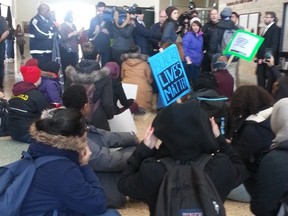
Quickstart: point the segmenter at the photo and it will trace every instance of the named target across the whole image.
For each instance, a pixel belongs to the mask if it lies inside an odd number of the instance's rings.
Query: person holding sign
[[[269,11],[265,13],[264,22],[266,26],[263,32],[262,33],[262,37],[264,37],[264,41],[259,49],[256,58],[257,56],[257,70],[256,68],[257,81],[258,85],[263,87],[270,93],[272,92],[272,88],[273,84],[274,83],[276,78],[273,75],[269,67],[264,61],[269,61],[269,58],[271,58],[271,55],[276,56],[276,53],[279,45],[280,31],[279,27],[276,24],[278,19],[277,18],[275,12]]]
[[[184,57],[185,55],[186,65],[186,72],[188,79],[191,84],[195,83],[199,77],[200,73],[201,65],[203,58],[203,51],[202,53],[203,45],[203,41],[201,27],[202,27],[201,20],[197,17],[195,17],[190,20],[190,30],[184,35],[182,45],[183,43]]]

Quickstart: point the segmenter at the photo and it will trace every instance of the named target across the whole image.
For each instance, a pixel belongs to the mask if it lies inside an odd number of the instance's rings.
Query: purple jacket
[[[62,104],[61,93],[61,88],[59,83],[57,80],[57,79],[45,77],[46,76],[42,76],[41,84],[38,88],[42,93],[50,104]]]
[[[189,31],[184,35],[182,43],[184,52],[184,57],[190,56],[189,57],[193,64],[197,65],[201,65],[203,57],[203,41],[202,32],[199,33],[197,37],[194,32]]]

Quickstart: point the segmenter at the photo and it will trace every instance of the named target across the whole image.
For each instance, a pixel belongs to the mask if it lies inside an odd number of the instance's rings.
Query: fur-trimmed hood
[[[142,61],[147,61],[149,56],[147,55],[146,55],[139,53],[126,53],[121,55],[121,60],[122,62],[127,60],[128,59],[138,59]]]
[[[104,67],[98,70],[96,69],[91,70],[93,71],[85,70],[85,68],[81,68],[84,70],[79,70],[79,66],[78,68],[76,67],[68,66],[65,71],[67,77],[70,78],[73,83],[81,83],[92,84],[100,80],[105,77],[109,76],[110,71],[109,70],[108,68]]]
[[[32,138],[39,142],[43,144],[49,145],[56,148],[61,149],[70,150],[78,152],[82,151],[86,146],[87,145],[85,141],[83,141],[83,138],[79,137],[72,136],[68,137],[66,136],[49,134],[43,131],[39,131],[36,127],[34,122],[30,128],[30,133]]]

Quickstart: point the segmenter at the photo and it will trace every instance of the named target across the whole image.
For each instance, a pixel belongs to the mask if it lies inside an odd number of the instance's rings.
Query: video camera
[[[118,24],[120,25],[123,23],[119,23],[120,22],[126,18],[127,14],[136,14],[138,11],[137,5],[135,3],[133,6],[129,7],[130,6],[117,7],[115,6],[111,8],[108,8],[104,11],[103,16],[103,20],[107,22],[113,22],[115,21],[114,16],[115,11],[118,11],[119,15],[119,18]]]

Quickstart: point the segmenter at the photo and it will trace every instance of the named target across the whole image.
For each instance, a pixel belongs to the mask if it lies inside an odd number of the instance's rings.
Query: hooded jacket
[[[217,53],[221,53],[220,47],[225,30],[229,30],[232,29],[236,30],[238,29],[231,20],[219,20],[219,21],[216,25],[214,30],[210,38],[209,47],[208,52],[209,50],[209,54],[212,58],[213,55]]]
[[[37,88],[35,85],[24,81],[20,81],[13,86],[12,91],[13,95],[9,101],[8,116],[8,130],[13,139],[21,141],[26,141],[20,139],[27,135],[29,135],[28,131],[30,126],[32,122],[40,117],[41,113],[44,109],[50,108],[50,105],[44,96]],[[25,140],[28,141],[30,140]]]
[[[86,91],[87,93],[89,104],[94,104],[91,109],[95,109],[94,113],[90,113],[89,123],[93,125],[97,128],[99,128],[110,131],[110,128],[108,123],[108,119],[112,119],[114,115],[113,93],[112,86],[112,82],[109,76],[109,72],[108,68],[104,67],[100,70],[98,63],[92,60],[82,60],[76,67],[68,66],[65,71],[67,77],[71,80],[73,84],[79,84],[84,86],[88,90],[92,84],[93,91]]]
[[[124,54],[121,56],[122,64],[121,75],[123,84],[124,83],[126,83],[138,85],[137,93],[136,98],[136,102],[139,106],[148,110],[151,110],[152,106],[152,93],[153,95],[151,83],[153,82],[153,78],[149,64],[147,62],[148,57],[149,56],[138,53],[126,53],[128,54]]]
[[[277,215],[282,201],[283,197],[286,197],[286,204],[287,206],[288,178],[288,169],[287,171],[288,163],[288,117],[287,113],[288,101],[288,97],[280,100],[274,104],[273,109],[271,116],[271,127],[276,136],[273,142],[272,150],[267,154],[264,157],[260,165],[256,180],[255,188],[255,192],[251,198],[251,209],[253,213],[257,216],[264,216]]]
[[[163,109],[154,119],[152,125],[154,128],[154,135],[159,138],[162,142],[158,150],[148,148],[145,144],[141,143],[136,149],[128,160],[127,167],[124,171],[119,181],[118,186],[119,190],[124,194],[136,199],[140,199],[148,204],[151,216],[154,212],[159,188],[163,178],[167,170],[164,165],[160,162],[162,157],[171,157],[174,159],[183,161],[188,160],[196,160],[203,154],[215,153],[211,160],[207,164],[204,170],[212,180],[223,201],[230,191],[239,184],[246,178],[246,172],[243,164],[239,156],[235,153],[230,145],[227,145],[223,139],[216,141],[211,128],[209,118],[205,111],[201,109],[200,104],[196,101],[189,101],[184,104],[173,104]]]
[[[79,152],[84,149],[86,144],[82,141],[80,137],[67,137],[59,135],[52,135],[45,132],[37,130],[34,124],[31,127],[30,131],[33,141],[30,145],[28,150],[32,157],[39,157],[49,155],[65,156],[68,159],[60,159],[49,162],[37,169],[31,186],[22,205],[20,214],[21,216],[40,215],[52,215],[54,209],[58,209],[58,215],[83,216],[89,214],[98,214],[103,213],[106,209],[106,198],[103,190],[100,185],[98,180],[93,171],[92,168],[87,165],[79,166]]]

